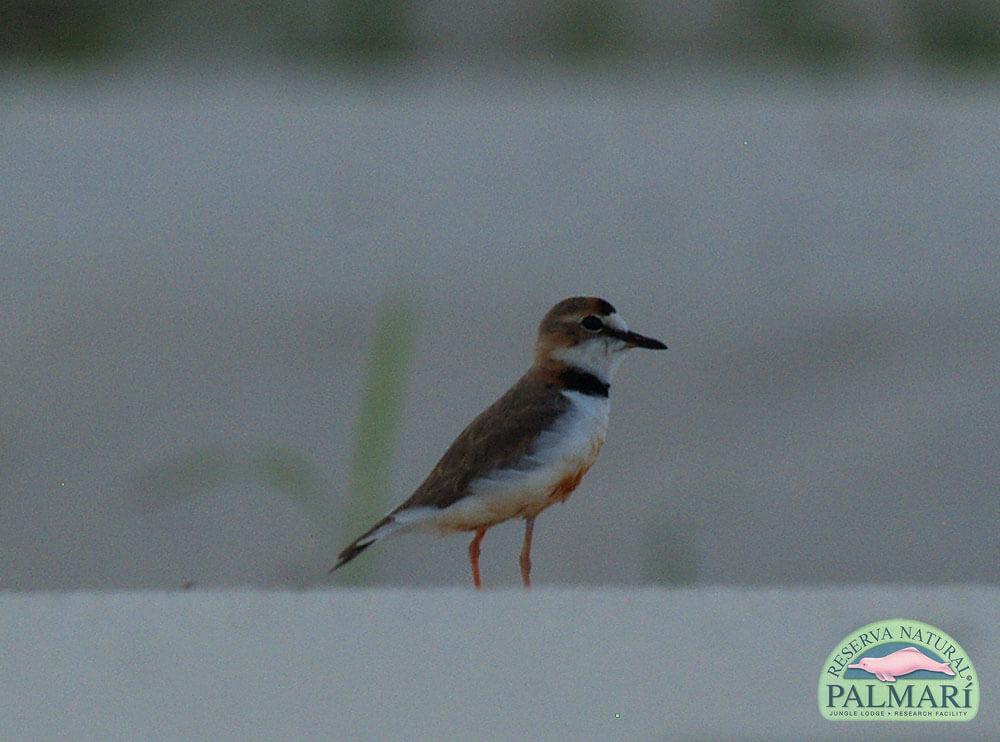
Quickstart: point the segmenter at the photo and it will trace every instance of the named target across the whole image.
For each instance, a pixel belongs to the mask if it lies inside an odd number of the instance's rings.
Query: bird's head
[[[564,364],[593,374],[606,383],[610,383],[625,351],[633,348],[666,349],[666,345],[659,341],[630,331],[624,321],[609,302],[596,297],[572,297],[559,302],[545,316],[540,324],[535,350],[535,364],[542,367],[554,364]]]

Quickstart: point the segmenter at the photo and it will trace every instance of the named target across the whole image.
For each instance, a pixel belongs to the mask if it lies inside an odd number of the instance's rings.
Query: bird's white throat
[[[553,350],[552,355],[555,359],[594,375],[606,384],[610,384],[629,347],[621,340],[602,335],[598,335],[572,346]],[[622,332],[627,332],[628,328],[626,324],[616,312],[604,318],[605,324]]]

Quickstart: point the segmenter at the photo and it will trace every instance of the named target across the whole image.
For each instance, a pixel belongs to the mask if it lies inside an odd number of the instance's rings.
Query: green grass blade
[[[413,355],[418,324],[412,304],[397,296],[384,299],[379,307],[363,398],[356,428],[356,439],[350,467],[348,496],[345,504],[343,521],[347,542],[361,533],[389,510],[388,495],[408,372]],[[366,583],[376,570],[377,558],[376,554],[367,554],[343,570],[342,582],[352,584]]]

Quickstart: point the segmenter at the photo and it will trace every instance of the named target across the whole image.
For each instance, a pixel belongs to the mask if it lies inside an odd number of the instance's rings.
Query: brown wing
[[[489,471],[512,467],[529,451],[539,435],[552,426],[554,422],[569,406],[569,400],[555,387],[545,383],[530,373],[524,376],[492,405],[472,421],[448,449],[425,480],[408,499],[392,512],[398,512],[414,506],[433,506],[445,508],[468,494],[469,484]]]

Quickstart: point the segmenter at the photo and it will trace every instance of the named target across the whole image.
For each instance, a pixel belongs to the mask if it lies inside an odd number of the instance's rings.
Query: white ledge
[[[564,589],[540,587],[531,591],[414,590],[236,591],[173,593],[0,594],[4,642],[0,727],[7,739],[457,739],[823,739],[920,738],[943,733],[950,739],[1000,738],[1000,588],[971,586],[945,588],[870,586],[854,589]],[[817,711],[817,685],[824,658],[845,635],[871,621],[902,616],[938,625],[964,646],[984,683],[982,708],[972,722],[946,724],[823,721]]]

